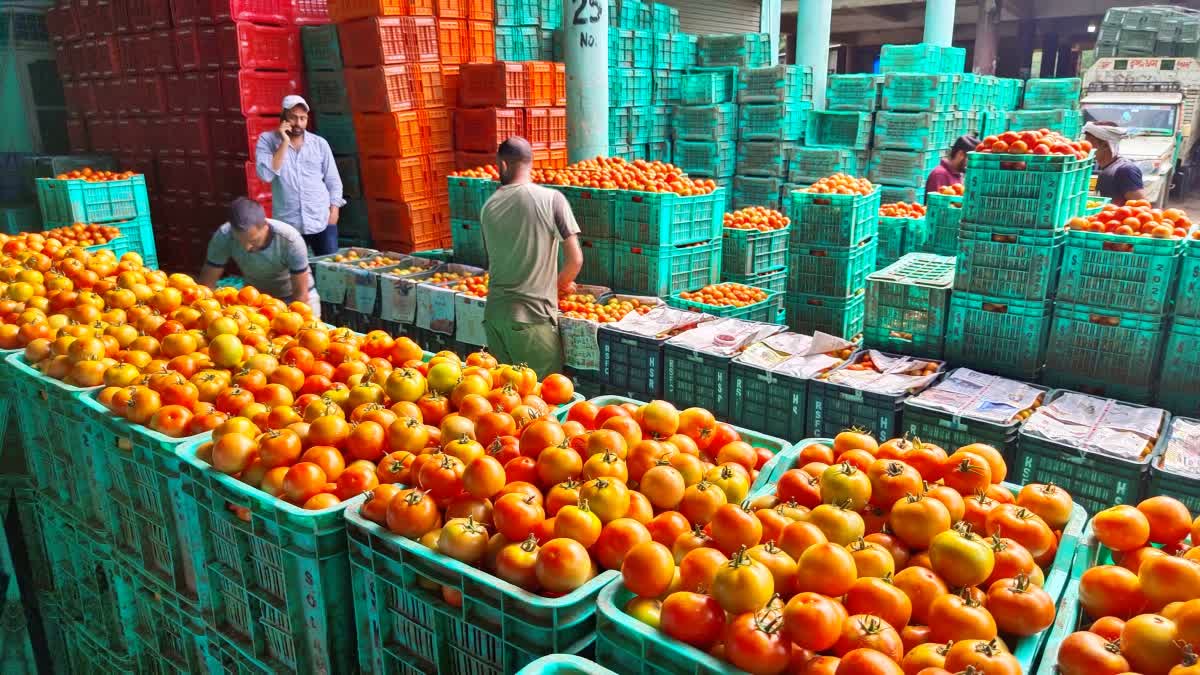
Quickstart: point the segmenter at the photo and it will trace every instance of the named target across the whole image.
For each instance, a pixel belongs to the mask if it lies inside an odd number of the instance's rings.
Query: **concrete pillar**
[[[952,45],[954,29],[955,8],[956,4],[955,0],[926,0],[925,22],[923,42],[947,47]]]
[[[1058,35],[1054,32],[1049,32],[1043,35],[1042,46],[1042,52],[1039,78],[1053,78],[1055,75],[1055,69],[1058,53]]]
[[[608,40],[609,4],[603,0],[564,0],[564,52],[566,68],[567,122],[568,156],[571,163],[598,156],[607,156],[609,152],[608,120],[609,104]]]
[[[998,41],[996,25],[999,14],[999,7],[996,0],[978,0],[978,17],[972,71],[977,74],[990,75],[995,75],[998,50]]]
[[[796,64],[810,66],[813,73],[813,97],[814,109],[824,110],[829,60],[829,47],[832,7],[832,0],[805,0],[798,3],[797,20],[797,35]]]
[[[760,11],[760,32],[769,34],[770,38],[771,65],[779,64],[781,14],[782,4],[781,0],[761,0]]]

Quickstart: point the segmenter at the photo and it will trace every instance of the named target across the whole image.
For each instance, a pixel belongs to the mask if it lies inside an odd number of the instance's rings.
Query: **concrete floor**
[[[1200,191],[1192,190],[1184,200],[1169,199],[1169,206],[1182,209],[1190,215],[1194,222],[1200,213]]]

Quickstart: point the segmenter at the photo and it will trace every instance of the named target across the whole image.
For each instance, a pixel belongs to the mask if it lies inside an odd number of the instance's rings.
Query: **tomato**
[[[561,508],[555,515],[554,533],[555,537],[561,537],[570,538],[578,541],[586,547],[592,546],[599,537],[603,526],[600,520],[588,507],[586,500],[582,500],[578,505],[567,505]]]
[[[1119,639],[1122,630],[1125,622],[1117,617],[1108,616],[1097,620],[1088,628],[1089,631],[1103,637],[1107,640],[1112,641]]]
[[[493,517],[496,529],[511,541],[522,541],[528,537],[535,525],[545,519],[545,515],[542,504],[531,495],[509,494],[500,497],[494,502],[493,511]]]
[[[877,453],[879,446],[876,440],[867,433],[858,429],[851,429],[839,433],[834,439],[833,446],[833,454],[838,455],[844,452],[852,450],[863,450],[874,456]]]
[[[1131,671],[1131,665],[1122,654],[1120,645],[1093,633],[1085,631],[1078,631],[1065,638],[1059,646],[1057,668],[1060,675],[1117,675]]]
[[[560,444],[541,450],[536,458],[535,465],[541,486],[551,486],[569,479],[579,477],[582,471],[583,465],[582,459],[576,451],[571,448],[565,439]]]
[[[704,479],[721,489],[725,494],[727,501],[734,503],[740,503],[747,497],[750,486],[749,473],[740,465],[733,463],[726,463],[712,468],[704,474]]]
[[[817,656],[806,662],[803,668],[800,672],[801,675],[836,675],[837,668],[840,666],[840,658],[831,656]]]
[[[747,506],[727,503],[716,508],[710,523],[710,534],[719,549],[727,555],[731,555],[741,547],[750,547],[758,544],[762,535],[762,524]],[[758,608],[750,608],[742,611],[750,611]]]
[[[688,591],[679,591],[668,596],[663,602],[660,615],[661,629],[667,635],[698,648],[707,650],[723,635],[726,624],[726,615],[716,600],[707,595]]]
[[[680,536],[689,532],[690,524],[684,516],[676,511],[665,511],[654,517],[646,526],[651,535],[652,540],[671,548]]]
[[[1022,575],[1033,575],[1037,565],[1027,549],[1011,539],[1003,538],[994,535],[988,542],[992,549],[995,562],[992,573],[982,585],[989,587],[1000,580],[1012,578]]]
[[[811,591],[835,597],[845,594],[853,584],[857,577],[853,556],[844,547],[832,542],[811,545],[798,558],[795,588],[798,592]]]
[[[440,553],[469,564],[477,564],[482,560],[486,551],[489,537],[485,527],[469,517],[449,520],[441,530],[437,543],[437,549]]]
[[[1054,530],[1062,530],[1069,521],[1074,504],[1071,495],[1065,490],[1053,484],[1038,484],[1034,483],[1023,486],[1017,496],[1016,503],[1038,515]]]
[[[780,547],[794,560],[798,561],[805,550],[814,545],[828,542],[828,539],[820,528],[809,522],[798,521],[785,526],[778,543]]]
[[[993,616],[1000,631],[1008,635],[1023,636],[1032,635],[1048,627],[1054,622],[1055,612],[1055,604],[1050,595],[1039,587],[1032,584],[1027,576],[1021,575],[1010,579],[1002,579],[995,582],[988,588],[986,605],[988,610]]]
[[[692,524],[707,525],[712,519],[718,508],[727,504],[728,500],[724,491],[705,479],[698,483],[687,487],[681,500],[678,509]]]
[[[388,504],[386,522],[388,529],[398,535],[416,539],[441,526],[441,517],[436,504],[428,494],[414,489],[400,491]]]
[[[895,562],[890,552],[881,545],[869,542],[864,539],[858,539],[847,546],[855,562],[857,574],[860,579],[866,577],[890,578],[895,573]]]
[[[568,411],[567,420],[580,422],[586,430],[592,430],[596,428],[596,419],[599,409],[596,405],[588,401],[581,401],[571,406]]]
[[[903,675],[903,671],[896,661],[889,656],[874,648],[858,648],[843,654],[834,675],[856,675],[860,673],[869,673],[873,675]]]
[[[930,562],[934,571],[951,586],[960,587],[974,586],[981,583],[991,575],[995,564],[994,554],[990,546],[977,536],[966,532],[955,530],[947,530],[935,536],[931,542],[928,550]]]
[[[963,496],[953,489],[945,485],[937,484],[928,487],[925,493],[925,496],[939,501],[946,506],[950,514],[952,524],[964,519],[965,513],[965,504]]]
[[[776,675],[785,671],[789,664],[791,656],[791,645],[780,630],[780,620],[777,614],[766,611],[746,612],[734,617],[729,623],[724,633],[725,658],[735,666],[755,675]]]
[[[1138,573],[1138,577],[1142,592],[1146,598],[1150,609],[1159,609],[1174,601],[1188,601],[1200,597],[1200,563],[1184,557],[1164,555],[1151,557],[1142,563]]]
[[[1137,509],[1146,517],[1149,525],[1149,542],[1166,545],[1178,542],[1187,537],[1190,533],[1192,519],[1187,507],[1179,501],[1170,497],[1161,495],[1146,499],[1137,505]]]
[[[986,490],[992,481],[992,474],[990,466],[985,459],[976,454],[960,450],[949,456],[944,464],[945,470],[942,479],[946,485],[963,495],[969,495]]]
[[[865,524],[861,515],[856,512],[843,507],[829,504],[821,504],[808,514],[808,522],[820,528],[830,542],[840,544],[845,546],[865,536]]]
[[[784,608],[782,632],[794,643],[804,648],[822,652],[832,647],[841,635],[842,627],[848,615],[842,604],[823,595],[813,592],[801,592],[792,597]]]
[[[1000,452],[993,446],[981,443],[973,443],[968,445],[958,448],[957,453],[970,453],[982,458],[988,464],[990,471],[990,479],[993,484],[998,484],[1004,481],[1007,474],[1007,468],[1004,460]]]
[[[624,607],[625,612],[639,621],[655,629],[660,628],[661,622],[661,601],[652,598],[634,597]]]
[[[638,544],[629,550],[622,562],[621,571],[625,586],[636,595],[646,597],[659,597],[668,590],[676,575],[676,566],[670,549],[664,545],[653,541],[646,541]]]
[[[764,607],[774,593],[774,580],[767,567],[746,554],[745,550],[738,550],[732,559],[717,568],[709,592],[727,612],[734,614],[756,611]]]
[[[284,497],[289,501],[296,504],[302,504],[322,491],[328,479],[326,474],[318,465],[311,462],[302,461],[289,468],[283,479],[281,486]]]
[[[1092,524],[1097,539],[1106,546],[1115,551],[1127,551],[1142,547],[1148,543],[1150,535],[1150,525],[1146,515],[1136,508],[1128,505],[1117,505],[1101,511],[1093,517]]]
[[[151,429],[167,436],[178,438],[184,436],[193,416],[189,408],[179,405],[165,405],[154,413],[148,424]]]
[[[539,549],[535,570],[538,581],[542,588],[549,592],[563,594],[568,593],[582,586],[595,576],[595,567],[590,558],[587,551],[579,542],[564,538],[556,538],[549,541]]]
[[[628,552],[641,543],[651,541],[650,534],[646,527],[639,522],[630,518],[618,518],[605,524],[596,543],[591,547],[592,551],[600,565],[607,569],[620,569],[623,561]]]
[[[1150,675],[1162,675],[1181,662],[1183,656],[1180,643],[1176,642],[1176,626],[1174,622],[1155,614],[1141,614],[1126,621],[1122,631],[1120,641],[1122,653],[1129,662],[1131,669]]]
[[[388,505],[394,496],[402,491],[400,487],[389,484],[377,486],[363,503],[360,509],[361,516],[380,525],[385,525]]]
[[[1142,590],[1139,576],[1124,568],[1113,565],[1104,565],[1087,569],[1081,576],[1079,582],[1079,595],[1080,605],[1089,616],[1115,616],[1126,620],[1146,609],[1147,600]]]
[[[758,464],[758,457],[757,450],[751,445],[743,441],[734,441],[721,447],[716,454],[716,463],[721,464],[732,462],[741,465],[749,471],[757,468]]]
[[[901,461],[896,460],[878,459],[868,467],[867,475],[871,485],[870,503],[881,508],[890,509],[899,500],[909,495],[919,495],[924,493],[924,487],[921,475],[913,468]]]
[[[853,614],[872,614],[881,618],[894,628],[901,629],[908,625],[912,614],[912,603],[906,594],[891,582],[890,577],[880,578],[860,576],[846,593],[844,604],[847,612]]]
[[[616,479],[599,478],[586,481],[580,488],[580,499],[587,500],[591,509],[600,519],[604,524],[623,518],[629,510],[631,501],[630,491],[624,482]]]
[[[780,548],[772,541],[748,549],[747,555],[767,568],[773,578],[775,589],[781,593],[790,593],[796,572],[797,564],[795,560]]]
[[[1200,643],[1200,599],[1194,599],[1181,604],[1176,611],[1168,613],[1165,609],[1160,613],[1175,623],[1176,627],[1178,640],[1192,646],[1194,651]],[[1095,631],[1095,625],[1091,630]]]
[[[655,510],[672,510],[677,508],[682,500],[686,487],[686,483],[682,473],[668,462],[660,461],[660,463],[646,471],[641,477],[638,491],[645,495]]]
[[[906,497],[897,501],[891,511],[887,521],[891,530],[897,537],[911,548],[919,550],[927,549],[936,535],[949,529],[951,525],[951,514],[943,503],[935,498],[923,496],[917,493],[911,493]]]
[[[427,490],[435,500],[444,500],[459,494],[463,489],[463,476],[465,469],[463,462],[457,458],[446,454],[431,455],[436,459],[423,463],[419,469],[417,482],[422,488]],[[523,535],[518,537],[510,535],[510,539],[517,540],[524,539]]]
[[[237,433],[224,434],[213,443],[212,452],[212,466],[217,470],[232,475],[237,474],[246,469],[255,457],[258,449],[255,441],[247,436]]]
[[[896,630],[885,621],[877,616],[866,614],[850,615],[843,623],[841,633],[832,649],[835,654],[844,657],[849,652],[859,649],[872,649],[882,653],[890,658],[895,662],[899,662],[903,654],[902,642]]]
[[[902,569],[907,566],[910,556],[909,549],[896,535],[880,532],[865,535],[864,541],[880,545],[889,553],[893,561],[893,566],[898,569]]]
[[[936,642],[956,641],[969,639],[990,640],[997,636],[998,628],[992,615],[975,599],[965,592],[960,595],[947,593],[935,598],[929,606],[927,618],[931,631],[931,639]]]
[[[781,501],[794,501],[805,507],[812,508],[821,503],[820,481],[801,469],[791,469],[782,474],[776,485],[776,494]]]
[[[713,579],[719,567],[727,563],[729,559],[716,548],[700,547],[687,552],[677,563],[680,574],[680,588],[687,590],[702,589],[706,591],[711,588]]]
[[[908,596],[912,604],[912,620],[929,626],[929,609],[935,599],[949,592],[945,582],[931,570],[923,567],[909,566],[897,573],[892,582]]]
[[[994,640],[967,639],[954,643],[947,652],[944,667],[951,672],[976,672],[986,675],[1021,675],[1022,671],[1019,661],[1000,644]]]
[[[1140,548],[1125,552],[1114,552],[1114,559],[1121,566],[1138,575],[1141,565],[1151,557],[1167,555],[1163,550],[1152,546],[1147,546]]]

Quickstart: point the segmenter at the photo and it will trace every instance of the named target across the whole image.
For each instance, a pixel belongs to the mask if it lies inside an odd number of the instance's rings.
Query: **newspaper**
[[[643,315],[633,311],[619,321],[609,325],[610,327],[623,332],[646,337],[663,338],[714,319],[711,315],[679,309],[662,305]]]
[[[703,324],[669,339],[667,344],[713,355],[732,357],[740,353],[745,347],[786,329],[784,326],[731,318],[720,318]]]
[[[1174,418],[1171,423],[1170,430],[1170,437],[1165,451],[1159,462],[1159,467],[1172,473],[1184,475],[1195,478],[1200,478],[1200,422],[1183,418]]]
[[[1044,391],[1025,383],[979,372],[966,368],[959,368],[947,374],[946,378],[918,394],[913,400],[926,407],[942,411],[957,417],[964,417],[1001,424],[1011,423],[1021,411],[1029,409]]]
[[[928,361],[907,356],[889,356],[871,349],[868,353],[877,369],[851,370],[843,367],[831,372],[826,381],[864,391],[887,395],[899,395],[920,389],[936,379],[938,375],[917,375]]]
[[[817,331],[812,336],[788,332],[775,334],[747,347],[744,352],[734,360],[738,362],[759,367],[771,371],[799,378],[808,378],[841,364],[843,360],[829,353],[854,347],[854,343],[847,341],[842,338]]]
[[[1038,409],[1023,425],[1022,432],[1083,451],[1106,455],[1130,461],[1137,461],[1144,458],[1148,446],[1158,437],[1165,413],[1162,409],[1140,407],[1072,392],[1066,392],[1048,404]]]

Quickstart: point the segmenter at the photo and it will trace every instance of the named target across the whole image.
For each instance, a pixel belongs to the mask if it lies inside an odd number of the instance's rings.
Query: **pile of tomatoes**
[[[964,192],[964,187],[962,183],[954,184],[940,187],[937,192],[938,194],[954,196],[963,196]]]
[[[915,219],[924,218],[926,214],[926,209],[924,205],[914,203],[898,202],[894,203],[881,205],[879,213],[880,217],[900,218]]]
[[[468,169],[457,170],[449,174],[451,177],[461,177],[483,179],[499,181],[499,173],[496,165],[485,165]]]
[[[1112,562],[1087,569],[1078,580],[1080,606],[1090,623],[1086,629],[1071,634],[1058,647],[1057,670],[1064,675],[1111,675],[1134,671],[1147,675],[1188,675],[1200,671],[1195,657],[1200,649],[1200,548],[1190,547],[1188,542],[1200,541],[1200,517],[1194,520],[1186,505],[1170,497],[1156,495],[1135,506],[1118,505],[1097,513],[1090,524],[1098,541],[1111,551]]]
[[[364,260],[359,261],[354,265],[361,269],[376,269],[395,265],[400,263],[398,259],[385,255],[376,255]]]
[[[75,224],[41,232],[25,232],[12,235],[0,234],[0,250],[9,255],[28,250],[45,253],[52,255],[61,249],[76,246],[87,247],[107,243],[120,236],[120,228],[112,226],[76,223]]]
[[[790,219],[778,211],[764,207],[747,207],[736,211],[723,213],[723,228],[766,231],[778,230],[788,227]]]
[[[466,276],[454,280],[447,283],[447,288],[466,295],[479,298],[487,297],[490,275],[486,273],[479,275]]]
[[[518,407],[506,408],[502,399],[487,409],[469,395],[462,397],[454,434],[444,428],[439,442],[418,424],[401,420],[388,430],[390,454],[379,465],[393,472],[391,484],[378,486],[362,507],[363,516],[448,556],[479,567],[520,588],[550,595],[566,594],[587,582],[601,569],[622,569],[632,551],[649,541],[673,542],[698,527],[704,527],[721,506],[743,502],[759,469],[773,454],[742,441],[736,431],[699,407],[680,411],[665,401],[602,406],[580,401],[569,409],[566,422],[521,411],[519,388],[502,394]]]
[[[1137,236],[1157,238],[1186,238],[1192,228],[1192,223],[1185,212],[1176,208],[1161,209],[1153,208],[1147,200],[1129,200],[1122,206],[1117,206],[1111,203],[1105,204],[1100,212],[1086,218],[1076,217],[1067,222],[1066,227],[1071,230],[1098,232],[1129,236]]]
[[[848,195],[871,195],[877,187],[865,178],[858,178],[842,173],[838,173],[822,178],[802,191],[812,193]]]
[[[626,612],[672,637],[756,674],[797,673],[865,673],[970,672],[999,675],[1022,672],[1010,650],[1017,640],[1049,628],[1055,617],[1054,599],[1041,587],[1073,508],[1072,496],[1052,485],[1027,485],[1015,495],[1001,485],[1008,470],[997,449],[977,443],[950,451],[916,440],[892,439],[881,444],[861,431],[845,431],[829,445],[808,444],[774,486],[742,503],[722,503],[708,513],[703,529],[680,532],[673,540],[657,537],[630,550],[622,567],[624,584],[636,596],[625,606]]]
[[[591,320],[600,323],[611,323],[619,321],[632,311],[643,315],[653,309],[653,305],[642,303],[635,298],[621,298],[614,296],[602,303],[598,303],[594,295],[588,294],[572,294],[559,298],[559,309],[563,316],[571,318]]]
[[[80,169],[55,175],[55,179],[62,180],[84,180],[90,182],[102,182],[128,179],[140,174],[132,171],[117,172],[106,170],[95,170],[89,167]]]
[[[708,285],[696,291],[686,291],[679,294],[679,298],[711,306],[720,306],[743,307],[764,301],[768,298],[768,292],[763,289],[735,283],[721,283]]]
[[[987,136],[975,147],[975,152],[986,153],[1052,155],[1061,155],[1074,156],[1079,159],[1086,159],[1092,151],[1091,143],[1085,140],[1073,141],[1056,132],[1044,128],[1039,130],[1019,131],[1009,131],[996,135]]]
[[[677,166],[659,161],[635,160],[631,161],[615,157],[598,157],[578,162],[562,169],[533,168],[532,181],[540,184],[663,193],[673,193],[685,196],[710,194],[718,187],[713,179],[691,178]],[[494,166],[489,165],[472,169],[458,171],[451,175],[498,180],[498,172]]]

